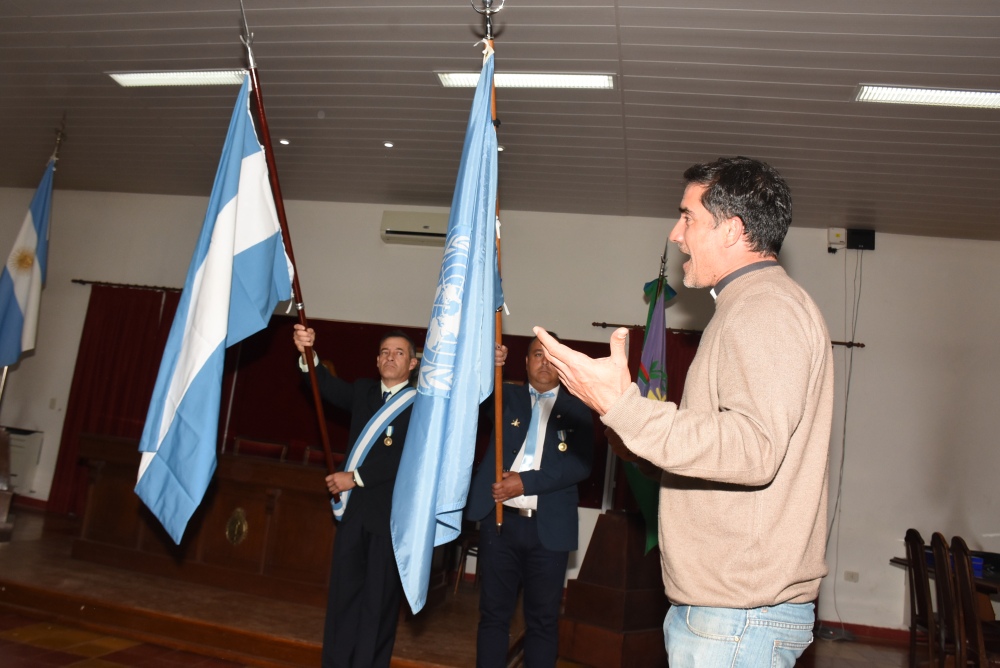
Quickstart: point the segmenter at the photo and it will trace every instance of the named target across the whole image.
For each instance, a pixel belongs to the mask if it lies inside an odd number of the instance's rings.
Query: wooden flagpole
[[[252,35],[249,30],[243,5],[241,0],[241,10],[243,14],[244,33],[242,40],[247,49],[249,70],[258,120],[258,135],[264,146],[270,184],[282,234],[285,251],[294,271],[292,282],[292,289],[300,325],[308,326],[300,284],[292,247],[272,146],[259,80],[258,72],[252,50]],[[336,468],[331,449],[321,396],[319,391],[317,374],[313,361],[314,354],[311,347],[307,347],[303,355],[303,360],[308,370],[326,464],[329,473],[335,472]]]
[[[503,366],[494,366],[494,417],[496,482],[500,482],[502,478],[503,450],[503,398],[502,394],[503,372]],[[495,319],[495,338],[497,347],[502,346],[502,307],[496,310]],[[495,510],[496,526],[499,534],[503,524],[502,513],[502,503],[497,501]],[[497,264],[499,276],[501,264],[501,240],[498,232],[496,239]],[[496,116],[496,109],[495,86],[493,86],[492,95],[492,116],[495,128],[499,126]],[[499,221],[500,211],[498,190],[496,209],[496,217]],[[492,49],[492,39],[490,45]]]
[[[495,482],[501,483],[503,474],[503,398],[502,394],[503,368],[497,365],[494,372],[494,423],[495,445]],[[484,16],[485,30],[485,40],[491,50],[495,50],[492,28],[492,16],[503,8],[504,0],[496,8],[492,6],[494,0],[483,0],[484,8],[480,9],[473,5],[474,10]],[[495,82],[491,82],[491,116],[495,131],[499,128],[500,122],[497,117]],[[502,345],[502,307],[495,312],[495,338],[497,347]],[[495,505],[495,523],[498,534],[502,529],[503,521],[503,504],[498,501]],[[501,244],[499,231],[496,238],[497,265],[499,274],[501,263]],[[500,212],[499,189],[496,204],[496,220],[499,221]]]

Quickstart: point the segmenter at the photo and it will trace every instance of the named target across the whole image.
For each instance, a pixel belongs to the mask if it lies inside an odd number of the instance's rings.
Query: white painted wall
[[[1000,551],[996,482],[1000,450],[994,446],[996,427],[994,400],[1000,364],[994,333],[1000,324],[1000,295],[993,287],[1000,260],[1000,243],[877,235],[875,252],[865,254],[857,339],[868,347],[855,351],[848,419],[841,510],[828,553],[832,573],[822,588],[820,618],[864,625],[903,628],[904,572],[888,565],[889,557],[903,554],[902,537],[906,527],[966,536],[972,547]],[[57,191],[54,196],[48,284],[43,294],[38,349],[12,369],[0,414],[2,424],[46,432],[41,463],[30,497],[45,500],[48,496],[89,288],[69,283],[72,278],[180,287],[204,213],[206,198]],[[507,212],[503,222],[503,274],[511,315],[504,320],[507,333],[528,334],[532,325],[543,324],[572,339],[606,341],[609,332],[590,326],[593,321],[640,323],[646,318],[641,284],[654,277],[671,220]],[[288,201],[287,209],[309,315],[313,317],[425,326],[439,266],[441,249],[382,244],[378,231],[383,206]],[[826,253],[825,230],[792,229],[786,241],[781,263],[814,297],[826,315],[833,339],[846,340],[857,252]],[[681,255],[670,250],[671,282],[681,295],[668,309],[668,326],[700,329],[711,315],[713,305],[706,291],[686,291],[679,282]],[[0,188],[0,249],[8,250],[23,219],[32,191]],[[838,400],[831,454],[831,489],[836,491],[841,461],[847,353],[836,348]],[[582,536],[589,536],[594,518],[584,513]],[[861,574],[858,584],[843,581],[845,569]]]

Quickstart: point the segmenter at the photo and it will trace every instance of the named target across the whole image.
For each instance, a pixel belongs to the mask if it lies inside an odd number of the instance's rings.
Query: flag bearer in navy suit
[[[337,527],[330,579],[322,658],[322,668],[389,668],[402,598],[402,587],[392,547],[389,521],[394,484],[411,412],[409,405],[385,427],[379,429],[369,453],[360,464],[327,476],[326,483],[331,494],[350,492],[349,502]],[[351,383],[331,375],[314,357],[321,394],[325,401],[351,413],[348,444],[355,444],[369,420],[393,397],[408,387],[410,374],[418,364],[412,340],[402,331],[394,330],[385,334],[380,342],[376,365],[380,379],[363,378]],[[296,323],[293,341],[300,353],[315,343],[315,331]],[[300,358],[300,370],[307,370]]]
[[[330,493],[341,495],[340,519],[334,544],[322,653],[322,668],[389,668],[395,639],[403,590],[391,542],[390,523],[393,490],[412,409],[412,398],[402,399],[413,392],[408,379],[418,363],[413,342],[402,330],[392,330],[382,336],[376,361],[379,379],[363,378],[351,383],[331,375],[313,354],[323,400],[351,413],[348,443],[357,447],[368,438],[371,447],[362,459],[352,459],[356,451],[352,449],[343,469],[325,478]],[[300,353],[315,344],[315,330],[295,324],[293,340]],[[507,346],[496,346],[495,364],[502,367],[507,355]],[[381,410],[393,415],[372,428],[370,420],[378,420]],[[304,375],[308,370],[300,356],[299,366]],[[394,401],[400,406],[391,411]]]
[[[550,366],[537,339],[532,340],[526,359],[527,385],[503,385],[503,481],[495,483],[495,435],[472,482],[465,518],[480,523],[480,539],[477,568],[480,578],[480,618],[477,636],[477,668],[505,667],[509,643],[509,629],[519,591],[522,587],[525,625],[524,660],[527,668],[554,668],[558,650],[558,620],[569,553],[578,548],[578,483],[588,478],[592,467],[594,433],[591,412],[580,400],[561,388],[555,369]],[[496,502],[503,502],[503,527],[498,534],[494,516]]]

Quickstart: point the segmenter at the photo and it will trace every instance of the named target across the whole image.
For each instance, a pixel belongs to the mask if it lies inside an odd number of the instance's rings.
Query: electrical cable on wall
[[[837,538],[834,555],[834,566],[831,570],[834,575],[833,594],[834,610],[841,629],[821,629],[820,635],[828,639],[837,640],[853,639],[853,635],[846,628],[838,610],[837,592],[839,563],[839,544],[841,503],[846,456],[848,415],[853,366],[854,346],[847,346],[845,361],[845,383],[841,457],[834,506],[828,530],[827,552],[833,535],[834,524],[837,529]],[[849,319],[845,324],[845,338],[852,342],[856,341],[863,282],[863,264],[864,250],[857,251]],[[845,252],[844,275],[845,314],[848,310],[847,266]],[[850,328],[849,337],[846,330]]]

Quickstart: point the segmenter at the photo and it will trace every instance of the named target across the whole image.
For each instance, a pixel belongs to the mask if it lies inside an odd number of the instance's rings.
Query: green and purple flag
[[[648,313],[643,346],[636,382],[642,396],[657,401],[667,401],[666,340],[664,311],[666,302],[677,295],[662,276],[644,285],[644,291],[649,298],[650,308]],[[646,552],[657,546],[658,519],[657,515],[659,484],[642,474],[634,463],[628,462],[625,466],[625,473],[646,525]]]

